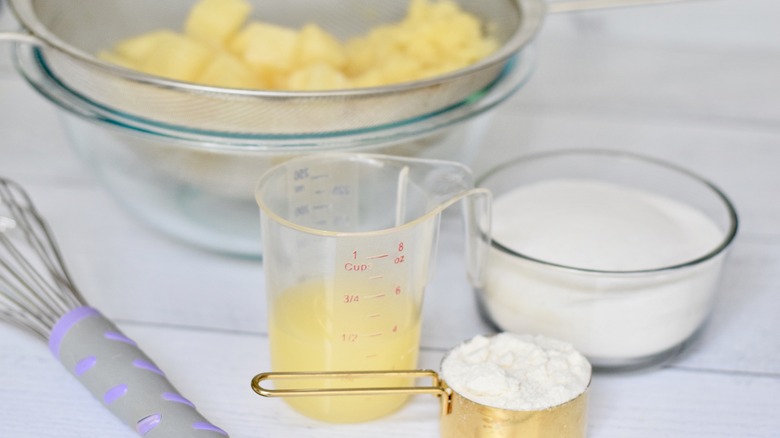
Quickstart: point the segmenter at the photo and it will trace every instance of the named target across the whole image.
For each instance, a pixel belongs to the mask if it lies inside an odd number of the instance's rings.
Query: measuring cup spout
[[[470,283],[477,289],[484,287],[485,268],[491,237],[491,209],[492,193],[485,189],[472,189],[464,199],[463,211],[466,234],[466,260]]]

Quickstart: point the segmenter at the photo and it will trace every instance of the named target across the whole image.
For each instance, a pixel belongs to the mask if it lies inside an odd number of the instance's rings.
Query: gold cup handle
[[[258,395],[265,397],[337,396],[366,395],[432,394],[439,397],[441,406],[441,415],[445,416],[451,412],[451,399],[452,391],[445,385],[434,370],[388,370],[386,371],[349,371],[327,372],[269,372],[257,374],[252,380],[251,387]],[[367,380],[380,377],[397,377],[430,378],[430,385],[424,386],[374,387],[369,386],[361,387],[316,389],[269,389],[261,386],[261,382],[269,380],[297,380],[320,379],[363,379]]]

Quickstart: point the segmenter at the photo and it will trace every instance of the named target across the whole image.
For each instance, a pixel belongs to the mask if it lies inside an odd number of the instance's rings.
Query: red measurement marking
[[[355,303],[360,301],[360,296],[355,294],[345,294],[343,297],[343,303],[349,304],[351,303]]]
[[[376,255],[367,257],[367,259],[377,259],[389,257],[389,254],[379,254],[381,255]]]
[[[365,297],[370,299],[373,298],[380,298],[385,297],[385,295],[384,293],[380,293],[380,294],[373,295]]]
[[[370,338],[381,336],[384,333],[378,332],[380,333],[375,333],[367,335],[366,336]]]

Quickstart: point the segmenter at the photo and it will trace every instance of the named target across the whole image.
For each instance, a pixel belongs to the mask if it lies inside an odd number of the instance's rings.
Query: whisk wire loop
[[[29,261],[24,258],[18,249],[7,236],[3,236],[0,242],[5,245],[4,249],[10,257],[8,259],[14,262],[13,266],[5,260],[0,260],[0,267],[2,267],[2,275],[6,278],[5,282],[9,285],[8,293],[16,297],[18,302],[25,303],[27,309],[33,311],[37,309],[42,310],[39,315],[46,320],[48,315],[58,311],[47,299],[54,295],[50,285],[35,269]],[[10,287],[14,284],[19,287]],[[54,319],[49,319],[52,324]]]
[[[60,316],[77,307],[82,306],[85,302],[78,291],[73,285],[48,226],[35,209],[28,195],[14,182],[0,177],[0,231],[0,303],[0,318],[26,328],[46,338]]]

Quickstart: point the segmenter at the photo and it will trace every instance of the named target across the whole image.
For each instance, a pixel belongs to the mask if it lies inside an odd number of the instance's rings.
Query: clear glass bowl
[[[616,185],[671,199],[697,211],[714,224],[711,242],[719,241],[692,257],[675,257],[681,262],[668,265],[634,266],[629,269],[609,269],[567,265],[555,259],[551,251],[542,258],[525,253],[527,238],[507,237],[508,232],[495,233],[488,259],[485,285],[477,292],[483,316],[498,329],[521,333],[540,334],[570,342],[597,367],[611,369],[640,367],[661,362],[673,356],[704,323],[711,311],[722,265],[728,249],[736,234],[738,221],[734,207],[727,197],[711,183],[679,167],[650,158],[621,152],[597,150],[566,150],[531,155],[498,166],[481,177],[477,184],[492,191],[497,204],[509,191],[535,183],[565,179],[585,180]],[[556,236],[535,242],[538,248],[551,248],[564,242],[558,254],[586,251],[581,244],[572,244],[573,238],[557,239],[585,223],[581,216],[574,216],[573,202],[556,211],[557,217],[571,213],[573,221],[560,221],[568,230],[535,230],[534,236]],[[611,227],[625,227],[629,237],[640,232],[637,222],[620,224],[621,220],[609,221]],[[584,199],[584,208],[591,209],[593,198]],[[637,254],[633,247],[629,247],[638,260],[648,252]],[[523,232],[516,228],[511,233]]]
[[[532,72],[534,50],[531,46],[516,54],[496,81],[463,102],[433,113],[396,123],[353,130],[296,135],[230,134],[188,129],[126,114],[91,101],[69,89],[47,67],[46,60],[39,50],[22,46],[15,46],[14,59],[18,70],[35,89],[61,109],[62,120],[75,150],[113,195],[134,214],[155,228],[181,240],[212,250],[240,256],[257,257],[261,251],[258,210],[253,197],[254,185],[265,170],[280,162],[299,155],[327,151],[351,151],[454,160],[468,164],[477,153],[489,121],[486,117],[478,117],[505,100],[526,83]]]

